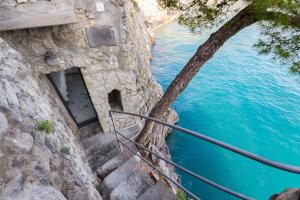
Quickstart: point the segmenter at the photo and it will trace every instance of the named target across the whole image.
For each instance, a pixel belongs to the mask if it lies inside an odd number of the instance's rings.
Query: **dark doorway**
[[[80,128],[96,122],[98,122],[98,117],[91,100],[81,73],[80,69],[76,67],[73,67],[65,71],[53,72],[48,75],[49,79],[53,85],[62,101],[66,107],[71,116],[74,120],[78,126]]]
[[[113,89],[115,90],[113,90],[108,94],[108,98],[111,110],[122,111],[123,111],[122,101],[121,96],[121,94],[119,90]]]

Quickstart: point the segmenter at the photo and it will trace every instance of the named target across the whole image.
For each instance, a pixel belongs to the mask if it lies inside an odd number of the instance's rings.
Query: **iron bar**
[[[133,143],[139,147],[143,149],[156,156],[162,160],[179,169],[202,181],[214,187],[227,193],[237,197],[244,200],[251,200],[253,199],[242,194],[236,192],[228,188],[222,186],[210,180],[195,173],[171,161],[160,156],[149,149],[132,140],[124,135],[118,131],[116,132],[123,137],[127,141],[129,141]]]
[[[196,200],[200,200],[200,199],[187,189],[179,184],[171,178],[169,177],[159,169],[150,162],[144,158],[121,141],[119,142],[130,151],[140,158],[150,166],[157,171],[167,179],[178,187],[191,196]]]
[[[114,118],[113,113],[112,111],[109,111],[109,114],[112,121],[115,134],[119,149],[120,149],[120,152],[122,152],[122,150],[119,139],[117,133],[116,127],[115,126],[115,122]]]
[[[180,131],[186,133],[195,137],[216,145],[223,148],[249,158],[256,161],[269,166],[285,171],[293,173],[300,174],[300,167],[295,166],[281,163],[279,162],[273,161],[260,156],[241,149],[217,140],[199,133],[183,128],[179,126],[170,124],[159,120],[157,119],[137,114],[126,112],[114,111],[110,111],[112,112],[121,114],[125,114],[133,116],[139,117],[150,120],[169,127]]]

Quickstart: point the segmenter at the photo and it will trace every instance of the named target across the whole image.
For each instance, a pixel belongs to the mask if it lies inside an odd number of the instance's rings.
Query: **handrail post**
[[[120,152],[122,152],[122,150],[119,139],[117,134],[117,130],[116,129],[114,116],[112,111],[109,111],[109,114],[112,121],[115,134],[119,149],[120,149]]]

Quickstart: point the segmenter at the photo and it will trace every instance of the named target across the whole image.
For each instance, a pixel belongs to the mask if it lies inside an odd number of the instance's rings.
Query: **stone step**
[[[80,139],[83,140],[84,140],[93,136],[99,133],[102,133],[103,131],[101,126],[99,122],[96,122],[96,123],[80,128]]]
[[[100,133],[92,136],[86,139],[82,140],[82,143],[87,152],[87,154],[89,149],[92,149],[96,147],[103,146],[107,145],[116,140],[116,136],[114,132],[111,133]],[[137,135],[137,134],[140,130],[140,127],[136,124],[134,125],[123,129],[117,130],[121,133],[127,137],[130,138]],[[125,140],[120,136],[119,135],[119,139],[123,141]]]
[[[155,184],[154,183],[154,182],[146,173],[139,170],[140,171],[137,171],[121,183],[111,192],[110,196],[110,200],[136,200],[139,195],[143,193],[146,189]]]
[[[99,133],[81,141],[85,149],[85,151],[88,157],[89,163],[92,169],[92,170],[96,170],[99,166],[103,165],[103,164],[119,154],[120,153],[118,144],[117,142],[115,133]],[[139,131],[140,129],[138,125],[133,125],[135,126],[131,126],[124,129],[119,130],[122,134],[129,138],[131,138],[136,135]],[[124,139],[123,139],[119,136],[120,140],[124,141]],[[130,142],[127,143],[130,144]]]
[[[116,140],[116,138],[114,134],[112,133],[99,133],[97,134],[92,136],[86,139],[82,140],[83,147],[85,148],[87,154],[88,154],[92,151],[94,151],[94,148],[98,148],[99,146],[103,146],[108,145],[112,142]]]
[[[96,147],[93,149],[92,150],[90,149],[88,154],[88,161],[93,171],[94,170],[95,170],[119,154],[120,152],[118,144],[115,142],[113,142],[108,145]]]
[[[140,160],[137,156],[133,156],[114,171],[112,172],[107,176],[105,178],[103,181],[102,188],[102,192],[103,196],[109,196],[110,192],[115,188],[122,182],[128,178],[130,176],[138,171],[139,171],[139,164]]]
[[[125,148],[123,148],[122,152],[102,165],[101,166],[101,167],[97,169],[97,176],[102,180],[109,174],[116,169],[125,162],[131,157],[134,155],[132,152]],[[135,151],[137,151],[136,147],[133,145],[129,145],[131,146],[129,147]]]
[[[174,194],[170,187],[166,184],[164,180],[161,179],[154,185],[150,187],[141,195],[136,199],[139,200],[177,200],[177,196]]]

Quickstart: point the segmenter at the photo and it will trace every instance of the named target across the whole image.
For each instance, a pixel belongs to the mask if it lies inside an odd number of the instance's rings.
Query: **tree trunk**
[[[197,73],[200,69],[216,52],[227,40],[246,27],[258,21],[255,16],[250,7],[248,6],[242,10],[234,17],[209,37],[209,39],[199,47],[197,51],[194,55],[188,62],[180,73],[176,77],[169,86],[164,94],[158,102],[151,111],[149,116],[153,118],[160,118],[169,108],[179,95],[186,87],[192,79]],[[153,122],[147,120],[143,129],[137,140],[141,145],[148,146],[153,139],[154,135],[156,135],[152,133]]]

